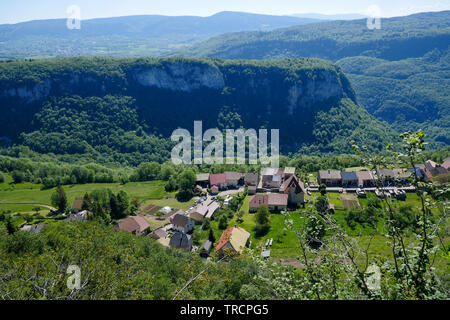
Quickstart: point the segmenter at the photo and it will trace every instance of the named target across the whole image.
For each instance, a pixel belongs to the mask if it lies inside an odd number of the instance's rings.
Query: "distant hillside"
[[[360,14],[328,14],[308,13],[304,13],[302,14],[292,14],[291,16],[302,18],[316,19],[323,20],[352,20],[363,19],[367,17],[367,16]]]
[[[419,57],[436,48],[446,50],[450,42],[450,11],[418,14],[405,17],[382,19],[382,25],[380,30],[368,30],[366,20],[338,21],[315,23],[306,25],[280,29],[268,32],[249,32],[231,33],[218,36],[193,47],[189,54],[197,56],[210,56],[235,59],[243,58],[260,59],[290,57],[317,57],[335,61],[346,57],[362,55],[371,56],[389,60],[396,60],[413,57]]]
[[[233,59],[260,59],[306,57],[315,57],[333,60],[342,66],[354,86],[359,101],[374,115],[393,124],[399,130],[424,129],[429,135],[435,147],[450,143],[450,98],[448,92],[449,84],[450,11],[417,14],[405,17],[381,19],[381,30],[369,30],[366,25],[366,20],[344,21],[334,21],[280,29],[269,32],[252,32],[230,33],[212,38],[184,52],[185,55],[215,57]]]
[[[163,141],[147,136],[153,134],[168,138],[173,130],[180,127],[193,131],[193,120],[202,120],[204,129],[213,128],[280,128],[280,141],[283,152],[302,150],[306,152],[350,152],[349,142],[353,140],[366,144],[373,150],[381,148],[394,137],[391,131],[378,122],[356,103],[354,93],[347,78],[339,68],[327,61],[316,59],[295,59],[262,61],[189,59],[181,58],[157,59],[153,58],[135,59],[73,58],[26,62],[0,62],[0,136],[25,145],[36,151],[43,153],[51,152],[59,154],[118,154],[115,159],[121,159],[125,162],[140,162],[159,155],[168,156]]]
[[[164,55],[181,45],[197,42],[222,33],[253,30],[272,30],[278,28],[304,24],[318,21],[318,19],[265,15],[237,12],[221,12],[209,17],[185,16],[164,16],[158,15],[132,16],[86,20],[82,21],[80,30],[69,30],[66,26],[66,19],[45,20],[33,21],[15,24],[0,25],[0,59],[15,59],[49,57],[82,56],[135,56]]]

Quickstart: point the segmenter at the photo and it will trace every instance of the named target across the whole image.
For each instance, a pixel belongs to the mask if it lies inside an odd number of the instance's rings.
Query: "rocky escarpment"
[[[71,96],[92,97],[103,97],[107,95],[132,97],[140,122],[148,132],[159,133],[168,136],[178,127],[191,128],[194,120],[203,120],[204,127],[229,126],[241,126],[249,128],[280,128],[280,135],[288,145],[314,141],[318,115],[341,106],[341,101],[347,98],[356,107],[353,91],[341,70],[330,62],[317,59],[295,59],[263,61],[171,58],[165,59],[100,59],[74,58],[42,61],[0,63],[0,106],[3,116],[0,120],[0,136],[16,139],[24,131],[38,130],[34,117],[48,101],[57,101],[62,98]]]

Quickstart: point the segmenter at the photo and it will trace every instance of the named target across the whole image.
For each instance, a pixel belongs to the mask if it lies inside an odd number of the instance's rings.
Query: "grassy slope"
[[[10,210],[14,212],[31,212],[36,205],[30,204],[4,204],[7,203],[34,203],[44,205],[51,205],[51,196],[56,188],[41,190],[42,186],[30,183],[23,183],[15,185],[11,184],[12,179],[9,175],[5,175],[5,183],[0,184],[0,212]],[[164,188],[165,182],[161,181],[152,181],[150,182],[133,182],[122,185],[119,183],[100,183],[77,185],[71,185],[63,187],[67,194],[69,205],[74,200],[83,196],[87,192],[92,192],[93,190],[107,188],[116,193],[122,190],[126,191],[132,198],[137,197],[141,201],[151,199],[160,199],[164,197],[165,193]],[[48,211],[43,208],[43,212]]]

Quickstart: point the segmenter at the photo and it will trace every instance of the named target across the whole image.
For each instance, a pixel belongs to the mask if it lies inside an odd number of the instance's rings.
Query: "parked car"
[[[357,196],[360,198],[366,198],[367,196],[366,192],[360,188],[359,187],[356,191]]]

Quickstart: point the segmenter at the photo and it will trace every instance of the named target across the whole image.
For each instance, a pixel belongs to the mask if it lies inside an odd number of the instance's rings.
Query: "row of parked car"
[[[382,198],[386,195],[389,197],[394,197],[398,200],[405,200],[406,198],[406,193],[405,191],[400,189],[395,188],[393,189],[384,189],[383,191],[378,189],[376,190],[375,191],[376,196]]]

